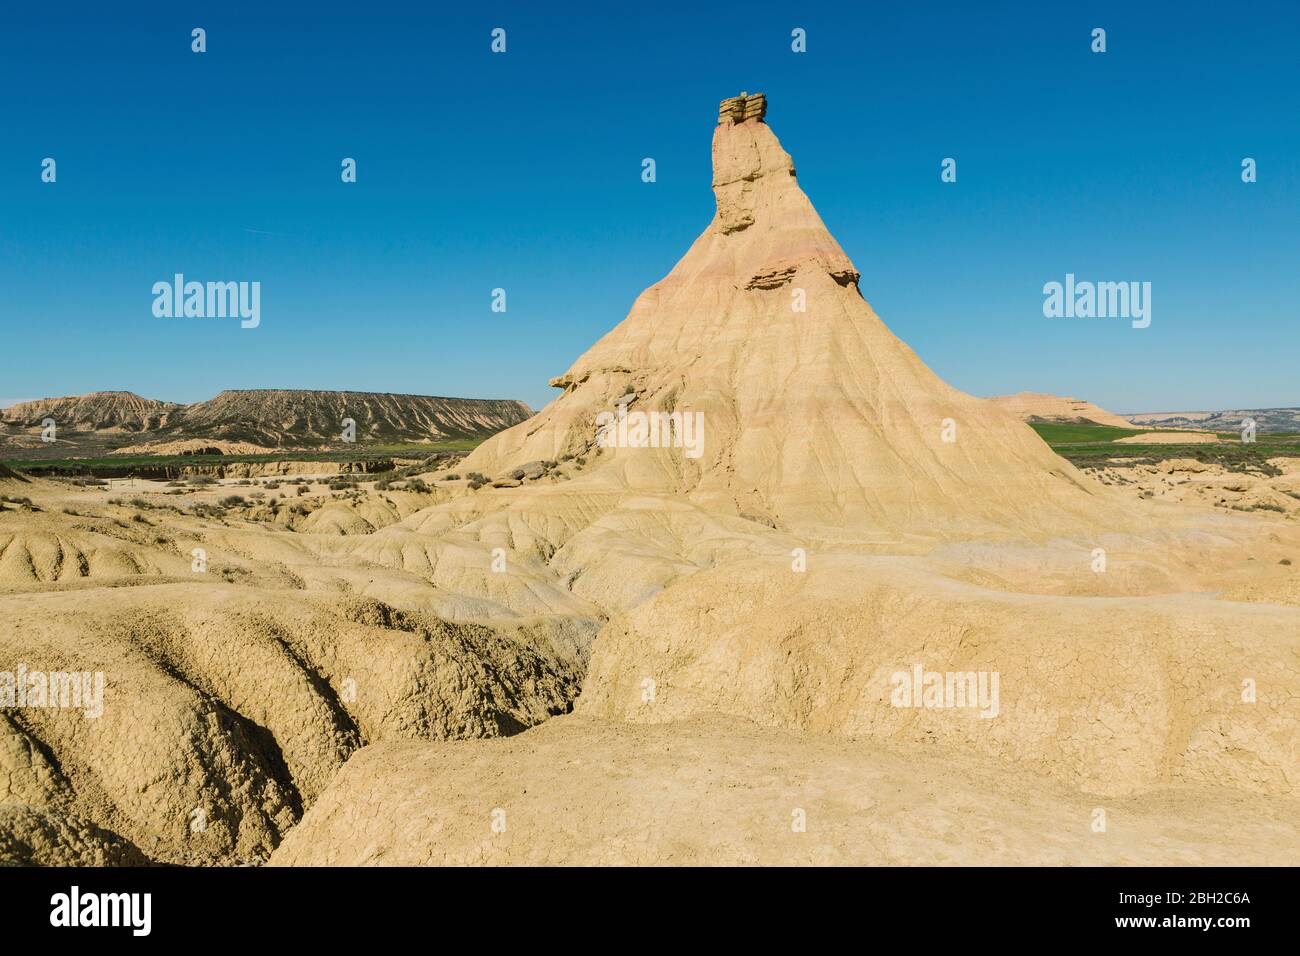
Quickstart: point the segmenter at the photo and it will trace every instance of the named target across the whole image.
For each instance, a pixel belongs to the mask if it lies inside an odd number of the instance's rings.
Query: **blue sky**
[[[6,3],[0,23],[0,399],[122,388],[173,401],[198,401],[228,387],[302,387],[550,400],[548,381],[626,314],[638,292],[665,274],[712,217],[709,143],[718,100],[746,89],[769,94],[768,121],[796,161],[801,184],[860,271],[863,292],[884,320],[946,380],[977,395],[1033,390],[1086,397],[1118,412],[1300,404],[1300,5],[1289,3],[997,3],[467,4],[450,13],[433,3]],[[229,319],[155,319],[150,287],[179,271],[194,279],[261,281],[262,326],[248,331]],[[1137,331],[1122,319],[1044,319],[1042,285],[1070,272],[1082,279],[1151,281],[1152,326]],[[358,183],[340,183],[341,158],[357,158]],[[208,53],[190,52],[192,27],[207,29]],[[1091,28],[1107,29],[1107,53],[1089,51]],[[958,160],[958,182],[940,183],[942,158]],[[507,53],[490,53],[490,30],[507,29]],[[1241,183],[1240,161],[1257,159],[1258,183]],[[40,182],[41,159],[56,158],[58,182]],[[490,311],[492,288],[507,289],[508,312]],[[807,30],[807,53],[790,51],[793,28]],[[657,183],[640,181],[645,156],[657,160]]]

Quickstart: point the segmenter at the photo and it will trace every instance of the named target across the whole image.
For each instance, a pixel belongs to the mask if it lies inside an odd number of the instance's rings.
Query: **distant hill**
[[[20,403],[0,412],[0,433],[9,447],[40,456],[61,453],[70,446],[97,453],[125,446],[141,450],[150,446],[166,447],[198,440],[273,448],[306,448],[339,444],[346,419],[354,420],[356,443],[412,443],[484,438],[529,418],[533,411],[520,401],[455,398],[371,392],[260,389],[223,391],[212,399],[190,405],[151,400],[129,392],[101,392]],[[36,434],[47,418],[57,424],[58,443],[44,446]]]
[[[524,403],[512,400],[468,399],[370,392],[259,389],[223,391],[213,399],[183,407],[152,437],[155,441],[197,438],[247,442],[270,447],[309,445],[338,442],[345,417],[355,421],[357,442],[396,442],[485,437],[529,418],[533,411]]]
[[[1125,416],[1128,421],[1136,424],[1164,429],[1195,429],[1217,431],[1240,431],[1245,419],[1254,419],[1258,432],[1300,432],[1300,407],[1283,407],[1282,408],[1240,409],[1218,411],[1172,412],[1154,412],[1129,415]]]
[[[118,430],[132,432],[149,431],[162,426],[171,412],[181,407],[177,404],[146,398],[127,391],[99,391],[83,395],[41,399],[17,404],[0,411],[0,422],[22,428],[39,428],[45,419],[53,419],[61,430],[94,431]]]
[[[1090,423],[1115,427],[1132,428],[1129,421],[1084,400],[1027,391],[1008,396],[998,396],[988,399],[1027,421],[1034,421],[1071,424]]]

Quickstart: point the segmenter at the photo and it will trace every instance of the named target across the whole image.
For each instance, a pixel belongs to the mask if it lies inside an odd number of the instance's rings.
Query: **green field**
[[[482,442],[477,439],[455,439],[431,444],[378,444],[314,451],[285,450],[280,452],[244,455],[113,455],[90,457],[50,458],[6,458],[0,460],[6,466],[34,476],[53,475],[82,475],[100,477],[126,477],[134,473],[172,472],[186,467],[283,461],[362,461],[391,464],[393,459],[424,459],[437,454],[468,452]]]
[[[1040,423],[1036,422],[1029,424],[1040,436],[1051,445],[1095,443],[1100,442],[1112,442],[1118,439],[1140,434],[1141,430],[1089,424],[1076,424]]]
[[[1142,430],[1082,424],[1031,423],[1031,427],[1060,455],[1077,464],[1096,464],[1105,459],[1122,458],[1135,463],[1157,461],[1170,458],[1190,458],[1210,463],[1218,463],[1230,468],[1249,470],[1268,470],[1267,459],[1285,456],[1300,457],[1300,433],[1259,433],[1255,442],[1245,444],[1237,433],[1219,433],[1220,442],[1216,444],[1115,444],[1116,439],[1142,434]]]

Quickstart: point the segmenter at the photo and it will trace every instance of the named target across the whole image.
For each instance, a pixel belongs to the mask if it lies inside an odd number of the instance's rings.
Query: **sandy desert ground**
[[[1012,412],[949,387],[883,324],[858,291],[859,276],[798,185],[792,161],[751,101],[725,106],[713,138],[715,217],[672,271],[640,295],[628,316],[554,381],[560,397],[449,468],[411,481],[332,488],[324,475],[186,488],[151,482],[109,489],[7,474],[0,479],[0,670],[103,675],[102,707],[5,706],[0,717],[0,860],[32,863],[373,864],[618,863],[1115,864],[1294,863],[1300,834],[1300,526],[1293,511],[1229,511],[1193,492],[1143,496],[1095,479],[1056,455]],[[658,446],[638,442],[636,414],[678,415]]]

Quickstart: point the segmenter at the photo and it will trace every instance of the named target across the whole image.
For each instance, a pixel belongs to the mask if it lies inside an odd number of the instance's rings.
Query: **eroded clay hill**
[[[1121,521],[1096,490],[1013,416],[948,386],[884,325],[858,290],[859,272],[832,237],[798,183],[793,162],[766,123],[757,117],[738,122],[723,118],[712,139],[716,216],[671,272],[640,295],[626,318],[552,382],[565,392],[525,426],[504,432],[478,449],[465,465],[493,475],[527,461],[591,451],[596,417],[625,403],[629,411],[703,414],[703,455],[688,458],[681,449],[613,448],[606,453],[598,481],[609,487],[672,494],[717,514],[750,514],[781,528],[838,537],[848,531],[896,541],[910,535],[1042,534]]]
[[[146,399],[129,392],[105,392],[22,403],[0,411],[0,438],[25,447],[40,446],[39,432],[49,420],[56,424],[59,447],[66,455],[69,442],[134,454],[220,453],[229,454],[257,453],[279,448],[314,448],[339,444],[346,420],[351,422],[356,443],[424,443],[458,439],[479,439],[530,418],[532,409],[516,400],[472,399],[389,393],[288,389],[225,390],[212,399],[188,405]]]
[[[1133,423],[1094,404],[1085,400],[1024,391],[1012,395],[991,397],[989,400],[1024,420],[1066,423],[1091,423],[1129,429],[1134,427]]]
[[[165,423],[169,414],[181,406],[174,403],[145,398],[128,391],[100,391],[77,396],[43,399],[19,403],[0,411],[0,421],[13,428],[39,428],[46,419],[52,419],[63,429],[78,431],[115,431],[142,432],[156,429]]]
[[[159,440],[198,438],[244,441],[271,447],[320,444],[338,441],[344,418],[354,420],[358,442],[426,440],[481,437],[526,420],[532,411],[520,401],[472,399],[366,392],[278,389],[225,390],[214,398],[182,408],[155,437]]]

